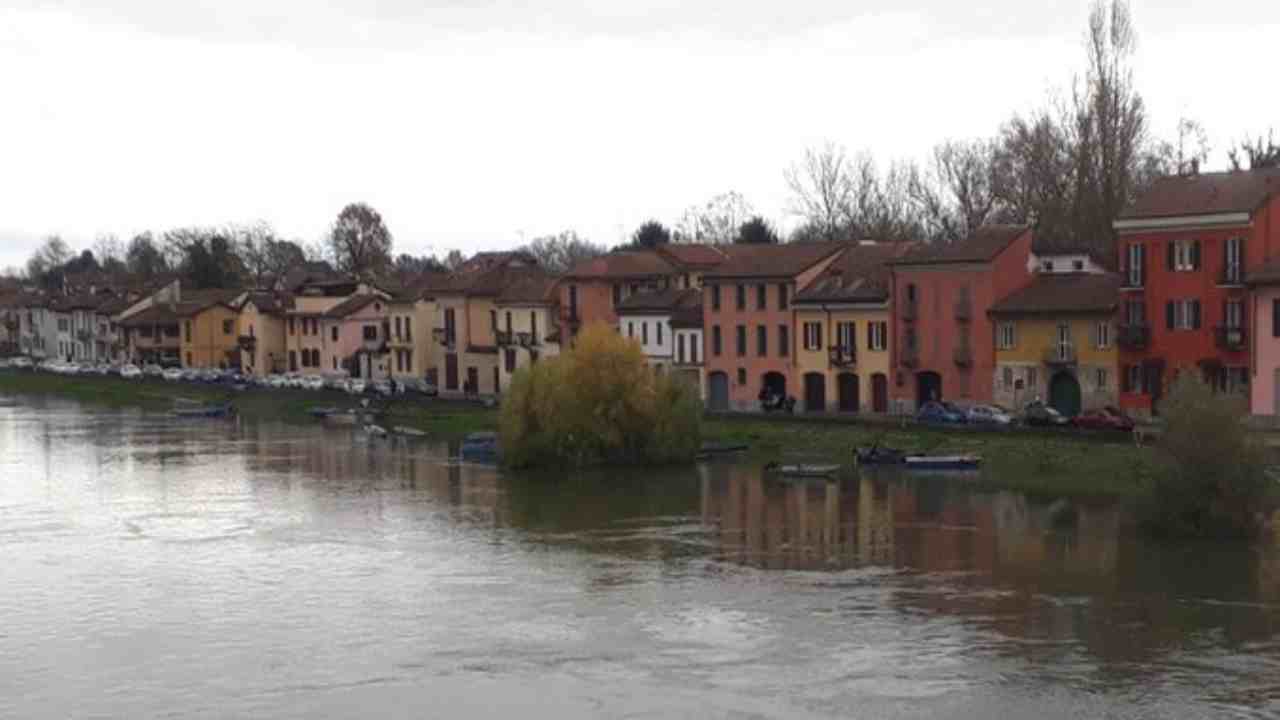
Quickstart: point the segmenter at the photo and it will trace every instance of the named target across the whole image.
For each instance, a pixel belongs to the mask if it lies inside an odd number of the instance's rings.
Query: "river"
[[[1116,507],[1081,506],[1073,519],[1055,523],[1046,503],[1008,492],[988,492],[963,479],[851,477],[836,483],[782,484],[744,463],[718,462],[678,471],[589,473],[571,477],[523,476],[449,462],[446,446],[365,440],[354,431],[248,422],[176,421],[163,415],[82,407],[65,400],[32,398],[0,407],[0,718],[698,717],[733,718],[1255,717],[1280,715],[1280,553],[1270,547],[1160,545],[1131,538]]]

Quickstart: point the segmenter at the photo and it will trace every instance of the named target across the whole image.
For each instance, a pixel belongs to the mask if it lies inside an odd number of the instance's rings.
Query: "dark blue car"
[[[948,402],[942,401],[931,401],[926,403],[917,411],[916,420],[921,423],[934,424],[962,424],[966,422],[966,414],[963,410]]]

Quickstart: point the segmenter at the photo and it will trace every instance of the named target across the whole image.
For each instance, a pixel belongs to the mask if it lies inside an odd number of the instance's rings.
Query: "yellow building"
[[[390,367],[392,377],[398,379],[419,379],[438,385],[439,366],[442,346],[433,339],[432,331],[437,321],[439,309],[435,292],[446,285],[448,277],[443,274],[431,273],[420,279],[407,289],[392,298],[387,305],[391,331],[389,342],[391,352]]]
[[[285,316],[288,309],[274,293],[253,293],[241,304],[237,325],[237,339],[241,352],[240,367],[243,373],[259,376],[285,372],[287,366],[285,340]]]
[[[499,391],[504,393],[509,386],[512,375],[520,368],[536,362],[541,358],[558,355],[560,350],[558,321],[559,315],[557,278],[542,273],[532,272],[505,287],[494,302],[498,327],[496,338],[499,354]]]
[[[183,293],[183,300],[177,304],[175,314],[181,323],[180,360],[184,368],[232,368],[240,361],[240,347],[238,339],[239,302],[245,294],[239,291],[201,291],[193,293]]]
[[[850,249],[795,296],[793,330],[796,369],[802,385],[799,409],[807,412],[888,413],[890,372],[889,352],[890,302],[887,262],[910,249],[910,244],[888,244],[862,243]]]
[[[996,335],[994,402],[1017,411],[1033,400],[1042,399],[1069,417],[1084,411],[1118,403],[1118,353],[1115,339],[1119,276],[1100,272],[1040,272],[1035,275],[1030,284],[997,302],[990,310]]]

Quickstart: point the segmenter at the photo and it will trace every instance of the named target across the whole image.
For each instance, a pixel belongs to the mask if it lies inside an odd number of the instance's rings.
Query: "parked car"
[[[916,420],[921,423],[940,424],[962,424],[966,422],[966,412],[949,401],[928,401],[917,411]]]
[[[363,394],[366,390],[366,384],[364,380],[358,379],[353,379],[348,381],[346,391],[351,394]]]
[[[125,364],[120,369],[120,377],[124,379],[138,379],[143,377],[143,373],[136,365],[130,364]]]
[[[310,375],[312,376],[307,376],[302,379],[302,385],[304,389],[315,391],[323,390],[325,387],[325,382],[324,378],[318,375]]]
[[[983,425],[1005,427],[1014,424],[1014,419],[1010,413],[1002,407],[994,405],[976,405],[968,408],[966,421],[976,425]]]
[[[1070,424],[1070,419],[1064,416],[1057,410],[1041,401],[1034,401],[1025,407],[1023,415],[1023,421],[1027,426],[1046,427],[1063,427]]]
[[[389,397],[395,394],[395,389],[391,381],[383,379],[374,381],[368,384],[366,391],[385,397]]]
[[[1073,424],[1077,427],[1095,430],[1110,430],[1126,432],[1132,431],[1135,425],[1134,421],[1117,408],[1110,406],[1105,407],[1085,412],[1072,420]]]
[[[142,368],[142,372],[145,377],[154,378],[163,377],[164,368],[157,364],[147,364]]]
[[[345,391],[349,380],[345,375],[330,375],[323,378],[324,389],[333,390]]]
[[[164,370],[162,376],[165,381],[176,382],[183,380],[184,376],[184,371],[179,368],[171,368]]]
[[[32,369],[33,364],[30,358],[20,356],[12,359],[10,362],[10,366],[15,369]]]

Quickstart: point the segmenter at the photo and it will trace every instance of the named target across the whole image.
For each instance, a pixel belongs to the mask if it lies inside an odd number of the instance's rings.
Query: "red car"
[[[1076,427],[1095,430],[1107,430],[1128,432],[1134,429],[1134,421],[1116,408],[1107,406],[1102,408],[1086,412],[1074,418],[1073,422]]]

